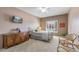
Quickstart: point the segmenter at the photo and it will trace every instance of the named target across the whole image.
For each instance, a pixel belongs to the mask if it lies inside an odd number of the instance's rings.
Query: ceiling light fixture
[[[37,8],[42,11],[40,12],[46,12],[48,8],[49,7],[41,7]]]

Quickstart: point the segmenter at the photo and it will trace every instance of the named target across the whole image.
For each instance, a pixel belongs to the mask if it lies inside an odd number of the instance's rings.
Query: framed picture
[[[22,23],[23,21],[23,19],[19,16],[13,16],[11,21],[14,23]]]
[[[63,22],[60,23],[60,28],[64,28],[65,27],[65,23]]]

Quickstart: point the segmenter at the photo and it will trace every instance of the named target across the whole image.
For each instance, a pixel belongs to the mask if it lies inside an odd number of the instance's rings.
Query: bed
[[[33,39],[41,40],[46,41],[50,41],[48,40],[52,39],[52,35],[53,37],[52,32],[42,31],[33,31],[31,32],[30,32],[32,40]]]

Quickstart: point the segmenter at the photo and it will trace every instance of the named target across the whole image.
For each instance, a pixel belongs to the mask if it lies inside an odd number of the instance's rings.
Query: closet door
[[[26,33],[22,32],[24,33],[20,33],[21,41],[23,42],[27,40],[26,35],[27,37]]]
[[[17,44],[21,43],[21,39],[19,34],[15,34],[14,44],[16,45]]]
[[[8,47],[11,46],[15,45],[14,44],[14,37],[15,39],[14,35],[9,35],[7,38],[7,43]]]
[[[4,38],[4,48],[6,48],[10,47],[14,45],[14,42],[15,36],[12,34],[8,35],[5,35]]]

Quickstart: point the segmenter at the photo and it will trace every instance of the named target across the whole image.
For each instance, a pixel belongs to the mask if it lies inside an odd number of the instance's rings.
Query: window
[[[53,20],[51,21],[46,21],[46,31],[54,32],[57,33],[58,31],[58,20]]]

